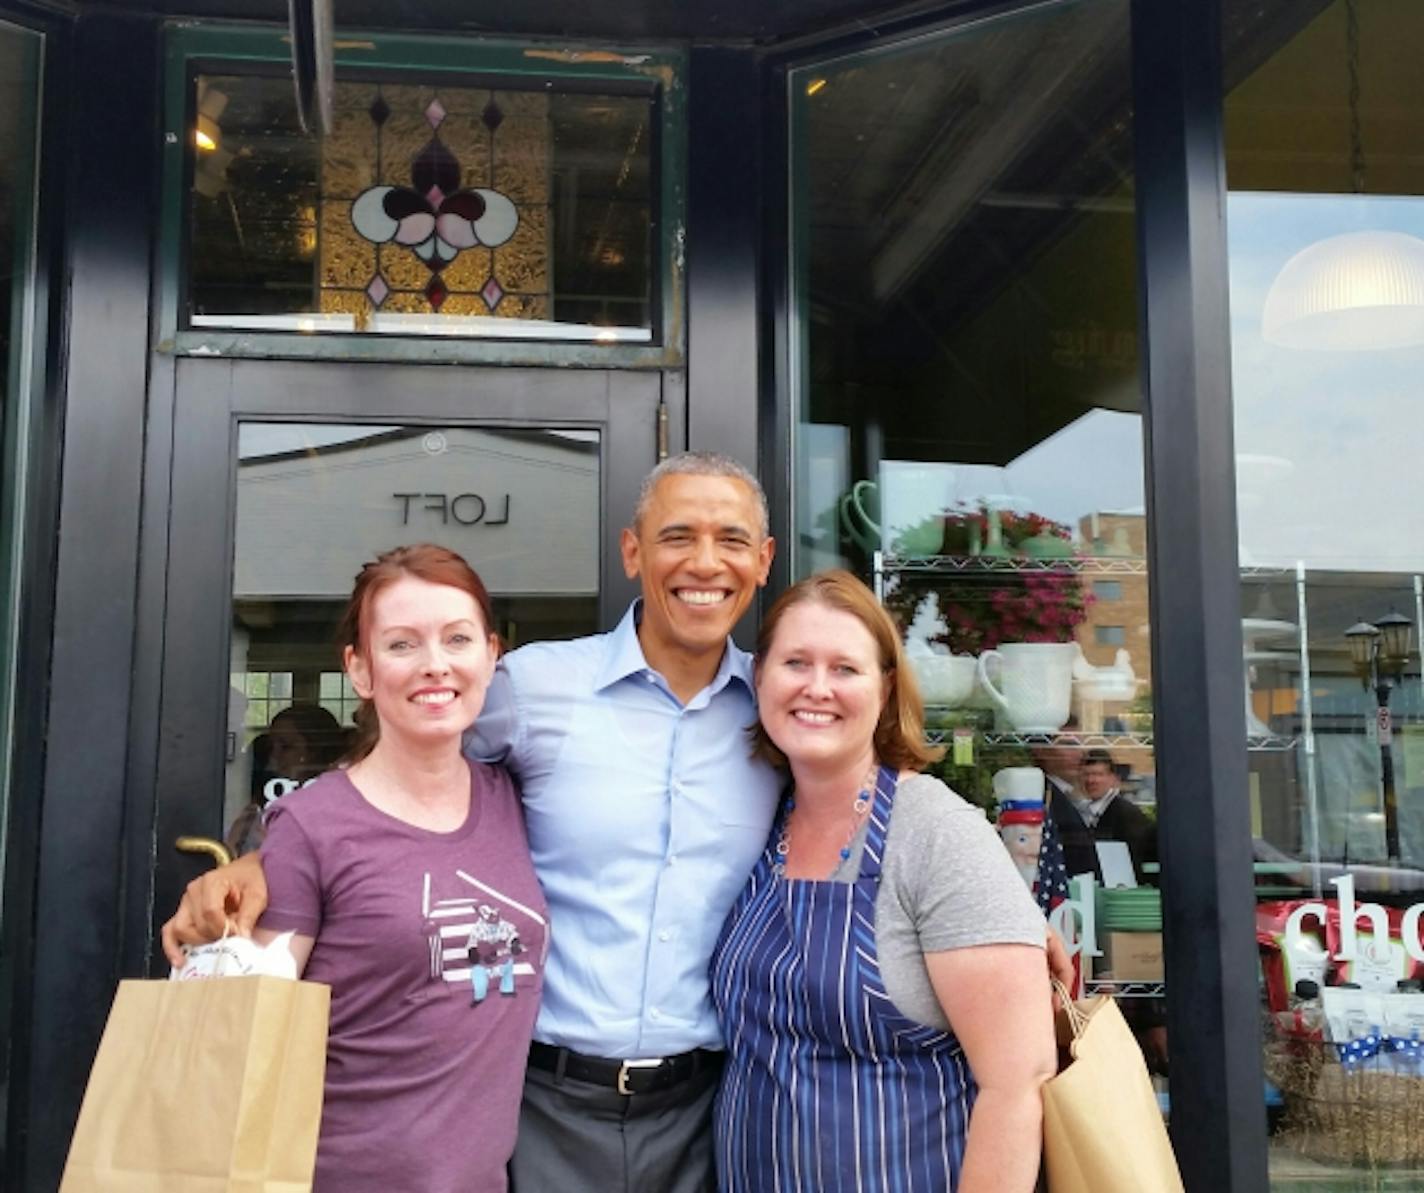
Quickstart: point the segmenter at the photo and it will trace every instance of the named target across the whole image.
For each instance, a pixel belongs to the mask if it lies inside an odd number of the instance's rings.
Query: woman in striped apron
[[[893,623],[864,584],[847,572],[833,570],[800,582],[781,596],[763,622],[757,648],[758,750],[790,770],[791,783],[765,852],[723,929],[712,963],[713,993],[729,1052],[716,1112],[718,1184],[729,1193],[854,1191],[1028,1193],[1036,1182],[1041,1134],[1040,1084],[1054,1071],[1055,1055],[1041,916],[997,835],[978,810],[917,769],[938,756],[924,745],[922,707]]]

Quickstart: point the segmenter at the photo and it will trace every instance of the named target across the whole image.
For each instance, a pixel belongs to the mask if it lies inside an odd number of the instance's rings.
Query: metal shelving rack
[[[879,551],[873,553],[873,587],[878,599],[885,600],[888,580],[898,574],[961,576],[1035,574],[1105,577],[1147,575],[1147,559],[1127,556],[1073,557],[1050,559],[1008,556],[901,556]],[[1298,643],[1304,697],[1302,737],[1273,734],[1247,734],[1247,749],[1252,752],[1278,753],[1293,751],[1304,745],[1310,804],[1315,802],[1312,729],[1303,570],[1276,567],[1242,566],[1242,580],[1296,579]],[[925,730],[928,743],[949,746],[956,728],[971,728],[983,747],[1031,747],[1048,745],[1081,749],[1101,748],[1112,750],[1153,749],[1155,737],[1151,731],[1022,733],[987,729],[982,725],[932,727]],[[1163,981],[1132,981],[1105,978],[1084,980],[1084,995],[1109,994],[1116,998],[1144,999],[1165,997],[1166,988]],[[944,712],[931,706],[928,713]]]
[[[961,556],[957,555],[899,556],[875,551],[873,558],[875,590],[883,599],[884,577],[899,573],[934,574],[1014,573],[1106,576],[1147,575],[1147,562],[1144,558],[1123,556],[1040,558],[1013,556]]]
[[[1166,989],[1165,982],[1129,981],[1105,978],[1085,980],[1083,984],[1084,994],[1090,997],[1099,994],[1107,994],[1117,998],[1160,998],[1165,996]]]

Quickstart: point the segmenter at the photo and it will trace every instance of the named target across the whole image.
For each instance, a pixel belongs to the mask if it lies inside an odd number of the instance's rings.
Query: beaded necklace
[[[879,768],[877,764],[873,764],[852,803],[852,821],[845,840],[839,851],[839,860],[831,876],[851,856],[851,845],[864,822],[873,802],[873,795]],[[796,806],[793,789],[786,797],[785,808],[775,849],[774,871],[780,877],[784,877],[790,846],[789,824],[791,815]]]

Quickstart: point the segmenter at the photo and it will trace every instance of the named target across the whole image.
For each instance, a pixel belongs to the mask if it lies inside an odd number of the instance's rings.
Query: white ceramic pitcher
[[[1001,709],[1016,731],[1024,733],[1048,733],[1058,731],[1069,718],[1072,692],[1072,665],[1077,653],[1076,643],[1008,643],[980,655],[978,662],[979,683]],[[990,678],[990,660],[997,661],[1001,687]]]

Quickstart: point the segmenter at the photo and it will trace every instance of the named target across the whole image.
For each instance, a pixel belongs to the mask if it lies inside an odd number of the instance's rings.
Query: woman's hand
[[[1038,1177],[1042,1122],[1041,1085],[1056,1072],[1057,1056],[1044,955],[1037,947],[1002,943],[926,954],[925,962],[937,997],[964,1051],[979,1091],[970,1120],[959,1187],[960,1193],[1031,1193]]]
[[[250,853],[229,864],[206,873],[189,883],[177,912],[161,928],[162,949],[171,964],[179,968],[184,962],[183,944],[196,945],[220,939],[225,933],[251,937],[255,925],[268,904],[268,893],[259,853]]]
[[[1073,961],[1062,939],[1051,926],[1047,929],[1046,944],[1046,953],[1049,976],[1071,991],[1075,988],[1076,978]],[[1054,998],[1056,1006],[1057,998],[1055,993]]]

